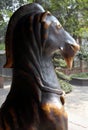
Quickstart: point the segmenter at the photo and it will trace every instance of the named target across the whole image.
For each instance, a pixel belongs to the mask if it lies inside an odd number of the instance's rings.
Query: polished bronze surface
[[[69,67],[71,67],[73,58],[78,50],[79,50],[79,46],[76,42],[64,29],[61,25],[57,18],[52,15],[49,11],[45,11],[39,4],[34,3],[32,4],[24,5],[17,10],[12,16],[10,20],[7,28],[5,44],[6,46],[6,63],[3,67],[9,68],[13,68],[13,75],[11,88],[9,93],[5,101],[1,107],[0,112],[0,130],[68,130],[68,119],[67,114],[64,109],[64,96],[57,79],[52,62],[52,56],[55,51],[59,49],[64,57]]]

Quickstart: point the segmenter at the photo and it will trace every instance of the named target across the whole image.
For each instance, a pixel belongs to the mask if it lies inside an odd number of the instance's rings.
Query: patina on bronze
[[[34,3],[32,4],[25,5],[19,8],[12,16],[9,22],[6,34],[6,38],[5,42],[6,46],[6,63],[4,67],[11,68],[13,68],[13,75],[11,88],[9,93],[7,97],[0,110],[0,130],[67,130],[68,128],[68,122],[67,115],[64,109],[64,101],[63,92],[61,89],[56,76],[52,62],[52,55],[55,51],[59,49],[64,57],[66,61],[68,66],[71,67],[72,65],[72,61],[75,54],[79,49],[79,45],[76,42],[64,29],[56,18],[49,12],[44,10],[39,4]]]

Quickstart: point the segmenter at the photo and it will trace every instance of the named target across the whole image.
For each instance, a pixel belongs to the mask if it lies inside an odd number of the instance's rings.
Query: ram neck
[[[60,85],[59,85],[57,77],[52,63],[52,58],[50,57],[43,57],[41,60],[41,70],[43,79],[43,83],[45,86],[49,86],[51,88],[56,89],[60,89]]]

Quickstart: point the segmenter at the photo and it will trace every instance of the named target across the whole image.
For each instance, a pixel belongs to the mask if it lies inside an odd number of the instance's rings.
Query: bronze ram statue
[[[61,25],[57,18],[53,16],[50,12],[44,10],[43,7],[35,3],[31,3],[33,4],[28,4],[21,7],[13,14],[9,22],[7,29],[5,42],[6,48],[6,63],[4,67],[9,68],[13,68],[13,72],[11,88],[9,93],[5,101],[1,107],[0,112],[0,130],[68,130],[68,122],[67,115],[64,109],[64,101],[63,92],[61,89],[56,76],[52,62],[52,56],[55,51],[59,49],[61,53],[66,61],[68,66],[71,67],[72,65],[73,58],[78,50],[79,50],[79,46],[76,42],[64,29]]]

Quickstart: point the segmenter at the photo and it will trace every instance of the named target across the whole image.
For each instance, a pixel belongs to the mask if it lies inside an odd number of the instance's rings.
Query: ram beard
[[[65,60],[68,67],[69,68],[71,69],[72,67],[74,58],[78,50],[79,51],[80,50],[80,46],[77,44],[76,46],[72,46],[72,45],[67,46],[67,48],[61,48],[60,51],[62,55],[64,57],[64,61]]]

